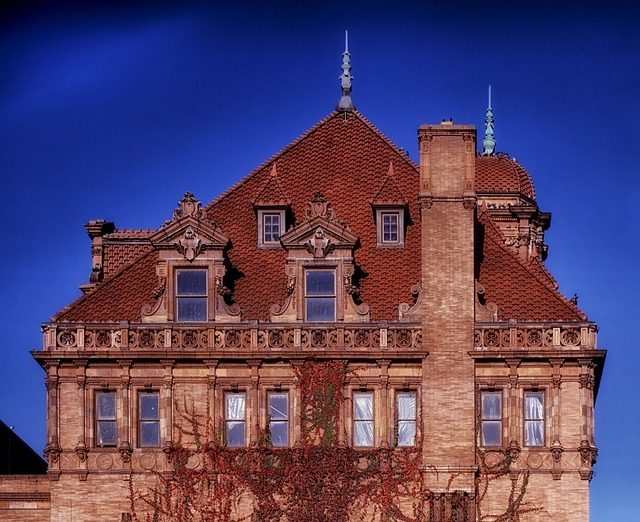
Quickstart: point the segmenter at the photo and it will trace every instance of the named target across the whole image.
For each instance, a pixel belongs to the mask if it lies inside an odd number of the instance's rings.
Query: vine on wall
[[[267,433],[262,435],[258,446],[246,448],[227,448],[218,437],[212,437],[210,420],[198,412],[194,404],[184,404],[176,428],[180,435],[176,444],[166,452],[171,471],[156,473],[156,486],[143,492],[135,484],[135,476],[130,479],[131,516],[135,522],[241,522],[340,522],[381,520],[387,522],[476,521],[476,504],[484,499],[491,482],[509,473],[510,463],[507,452],[502,465],[489,469],[479,452],[480,467],[475,496],[460,491],[432,492],[426,487],[422,459],[421,440],[414,447],[355,449],[339,442],[339,419],[344,400],[343,391],[348,375],[346,363],[341,361],[308,361],[295,370],[301,400],[300,415],[301,441],[293,448],[272,448]],[[482,515],[478,506],[477,520],[500,522],[518,522],[520,515],[531,510],[523,502],[529,476],[523,476],[523,480],[513,482],[507,510],[499,515]]]

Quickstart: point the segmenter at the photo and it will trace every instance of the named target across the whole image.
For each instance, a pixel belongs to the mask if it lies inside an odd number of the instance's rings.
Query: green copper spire
[[[342,94],[341,98],[336,108],[337,111],[344,112],[355,110],[355,107],[351,99],[351,82],[354,78],[350,73],[351,68],[350,61],[350,54],[348,50],[348,32],[345,30],[345,50],[343,54],[342,73],[340,77],[341,82]]]
[[[482,143],[483,145],[483,155],[493,155],[495,150],[496,142],[494,138],[494,122],[491,105],[491,86],[489,86],[488,97],[489,98],[488,105],[485,122],[485,136]]]

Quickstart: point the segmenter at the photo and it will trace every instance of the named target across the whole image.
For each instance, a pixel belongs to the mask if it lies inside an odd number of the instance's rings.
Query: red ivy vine
[[[130,479],[131,516],[135,522],[214,522],[248,521],[271,522],[338,522],[375,520],[409,522],[456,520],[462,522],[475,520],[475,499],[463,492],[447,492],[446,497],[429,491],[424,482],[420,440],[411,448],[355,449],[339,443],[339,419],[344,400],[342,393],[348,376],[347,364],[341,361],[308,361],[295,370],[301,396],[301,442],[292,448],[272,448],[266,433],[257,447],[229,449],[219,442],[210,442],[210,422],[185,402],[177,428],[181,436],[188,436],[194,443],[183,446],[180,441],[166,453],[172,470],[156,473],[156,487],[141,492],[135,485],[135,476]],[[526,485],[526,481],[518,494],[513,490],[506,518],[491,518],[497,522],[517,522]],[[490,481],[502,474],[485,469],[489,473],[476,482],[476,498],[484,497]]]

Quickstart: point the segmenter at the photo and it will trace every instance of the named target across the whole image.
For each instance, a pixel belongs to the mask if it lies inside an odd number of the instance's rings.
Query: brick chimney
[[[452,122],[444,122],[439,125],[423,125],[418,130],[420,154],[420,195],[422,242],[423,342],[429,354],[423,363],[424,464],[438,473],[427,473],[426,482],[435,491],[445,489],[451,477],[456,476],[449,488],[473,492],[475,468],[475,416],[474,363],[468,354],[473,348],[474,324],[474,210],[476,197],[474,183],[476,131],[472,125],[456,125]]]

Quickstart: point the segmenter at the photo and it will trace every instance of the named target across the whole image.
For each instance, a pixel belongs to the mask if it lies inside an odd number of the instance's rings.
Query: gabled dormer
[[[369,307],[365,304],[357,304],[354,300],[360,292],[353,280],[355,269],[353,254],[359,240],[357,236],[351,232],[348,225],[338,220],[329,202],[319,192],[314,195],[307,208],[305,220],[295,226],[280,238],[280,242],[288,254],[285,269],[285,273],[288,297],[282,305],[276,304],[271,307],[271,321],[276,322],[302,321],[311,322],[361,322],[369,320]]]
[[[225,298],[231,293],[224,285],[225,268],[224,263],[224,251],[229,242],[228,238],[215,223],[208,222],[200,202],[189,191],[179,203],[179,207],[174,211],[173,218],[149,238],[152,245],[159,253],[156,272],[160,282],[155,292],[157,301],[153,304],[143,307],[142,314],[143,322],[169,322],[196,323],[218,321],[235,321],[239,319],[240,312],[239,307],[227,305]]]
[[[405,235],[405,214],[408,208],[408,202],[400,190],[395,180],[393,162],[390,162],[387,177],[372,199],[371,204],[374,214],[376,224],[377,240],[377,246],[383,248],[388,247],[392,247],[400,248],[404,247]]]
[[[280,237],[287,231],[287,218],[291,203],[290,199],[286,196],[278,178],[276,165],[274,162],[269,177],[262,190],[252,203],[256,212],[257,224],[257,244],[258,248],[280,248]]]

